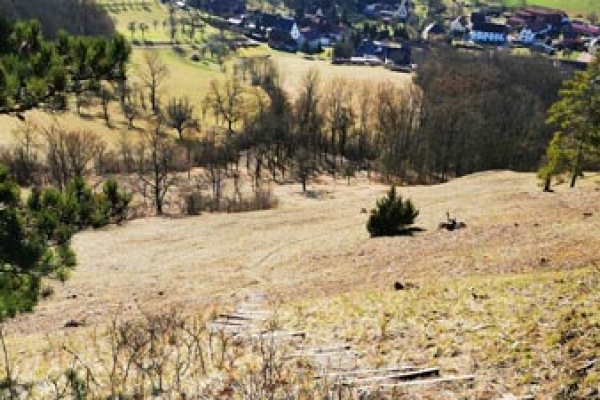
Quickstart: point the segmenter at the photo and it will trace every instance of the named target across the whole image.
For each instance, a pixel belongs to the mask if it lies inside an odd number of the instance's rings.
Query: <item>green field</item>
[[[312,68],[317,68],[324,83],[335,78],[363,81],[368,80],[376,82],[387,81],[405,84],[411,80],[411,74],[399,74],[379,67],[369,68],[357,66],[335,66],[328,62],[329,58],[325,51],[321,56],[309,59],[300,54],[293,54],[275,51],[263,44],[257,48],[241,50],[236,53],[231,53],[224,59],[226,71],[222,71],[216,60],[205,55],[200,62],[190,61],[191,55],[200,53],[199,49],[203,47],[205,38],[218,31],[208,25],[202,33],[198,32],[193,42],[195,50],[186,38],[178,31],[179,52],[175,52],[169,44],[169,30],[163,26],[163,21],[168,20],[168,12],[165,7],[148,1],[145,6],[137,4],[123,6],[121,2],[112,0],[101,3],[114,19],[118,30],[134,43],[132,57],[132,79],[135,83],[135,70],[141,68],[143,63],[143,53],[147,51],[158,51],[169,70],[169,75],[161,91],[161,96],[187,96],[193,101],[200,101],[204,96],[212,80],[225,79],[240,56],[266,55],[270,57],[282,73],[285,87],[293,94],[301,84],[303,76]],[[144,35],[145,45],[139,46],[142,42],[142,33],[139,28],[132,32],[128,28],[132,22],[138,27],[141,22],[150,26]],[[178,17],[185,17],[187,13],[179,12]]]
[[[584,16],[592,12],[600,13],[600,0],[506,0],[501,2],[507,6],[516,7],[524,5],[531,6],[535,5],[561,9],[573,14],[580,14]]]

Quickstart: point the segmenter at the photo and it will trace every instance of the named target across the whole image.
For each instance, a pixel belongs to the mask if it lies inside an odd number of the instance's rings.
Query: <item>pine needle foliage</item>
[[[69,244],[74,233],[90,227],[98,228],[111,223],[120,223],[126,219],[131,196],[121,190],[115,180],[110,179],[105,182],[102,193],[93,193],[83,178],[78,177],[68,182],[65,192],[61,192],[55,188],[34,189],[25,203],[22,202],[20,189],[5,166],[0,165],[0,322],[7,318],[11,318],[20,313],[31,311],[37,303],[42,291],[42,281],[46,279],[66,280],[76,264],[76,257]]]
[[[410,199],[403,200],[402,197],[397,194],[395,186],[391,186],[386,196],[378,200],[375,209],[371,210],[371,214],[367,223],[367,228],[371,237],[384,236],[393,236],[402,234],[408,232],[408,228],[412,225],[419,214],[419,212],[415,207]]]

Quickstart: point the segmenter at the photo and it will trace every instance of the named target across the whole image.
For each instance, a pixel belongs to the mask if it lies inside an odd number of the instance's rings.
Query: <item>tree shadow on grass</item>
[[[371,235],[372,238],[381,237],[388,237],[403,236],[407,236],[412,237],[415,233],[420,232],[426,231],[426,229],[419,227],[408,227],[400,229],[394,233],[383,234],[377,235]]]
[[[409,227],[401,229],[400,229],[396,235],[394,236],[413,236],[415,233],[420,232],[426,231],[426,229],[419,227]]]

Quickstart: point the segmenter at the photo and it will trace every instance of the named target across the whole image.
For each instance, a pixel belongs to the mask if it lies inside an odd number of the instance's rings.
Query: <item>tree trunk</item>
[[[581,139],[578,147],[576,159],[570,183],[570,188],[574,188],[578,177],[581,173],[581,166],[583,154],[583,142]]]
[[[545,179],[544,184],[543,191],[546,192],[552,192],[551,185],[551,177],[549,177]]]
[[[163,206],[161,197],[160,192],[160,185],[158,185],[154,188],[154,192],[156,211],[157,215],[159,216],[163,215]]]

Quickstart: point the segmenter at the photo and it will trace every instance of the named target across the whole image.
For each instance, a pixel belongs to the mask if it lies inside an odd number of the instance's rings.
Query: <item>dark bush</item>
[[[367,225],[367,229],[372,237],[381,236],[393,236],[409,232],[408,227],[413,224],[419,212],[414,206],[410,199],[404,200],[396,194],[396,189],[393,185],[386,196],[378,200],[376,208],[372,210]]]

